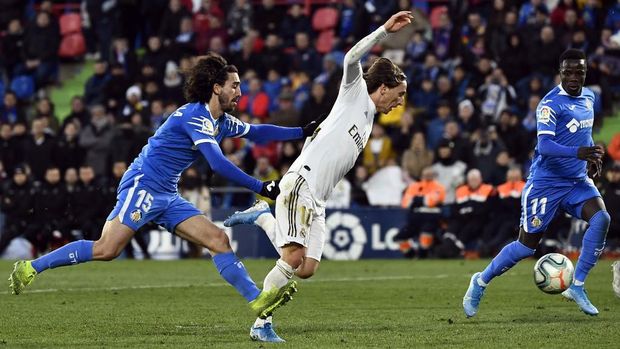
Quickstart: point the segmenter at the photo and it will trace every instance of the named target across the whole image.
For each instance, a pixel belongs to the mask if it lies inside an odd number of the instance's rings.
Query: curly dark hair
[[[200,57],[194,66],[185,73],[186,79],[184,86],[184,94],[187,102],[193,103],[195,102],[206,103],[210,100],[213,90],[213,84],[225,85],[224,84],[228,77],[228,73],[238,73],[237,68],[233,65],[228,65],[226,59],[215,53],[209,52],[207,55]]]
[[[386,58],[378,58],[371,66],[366,73],[364,73],[363,77],[366,81],[368,93],[370,94],[374,92],[383,84],[390,88],[394,88],[406,80],[406,76],[400,68],[390,60]]]

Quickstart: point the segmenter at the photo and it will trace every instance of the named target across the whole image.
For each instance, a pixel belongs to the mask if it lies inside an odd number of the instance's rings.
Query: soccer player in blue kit
[[[311,135],[319,124],[312,122],[304,127],[285,128],[272,125],[252,125],[242,122],[229,114],[236,106],[241,95],[238,70],[216,54],[209,54],[200,58],[188,73],[185,89],[185,95],[188,102],[172,114],[150,139],[124,175],[118,188],[117,203],[107,219],[100,239],[96,241],[81,240],[70,243],[48,254],[31,261],[17,261],[9,279],[12,293],[17,295],[40,273],[50,268],[87,262],[93,260],[108,261],[117,257],[138,229],[148,222],[154,221],[180,237],[210,249],[217,271],[248,301],[251,309],[258,317],[267,317],[279,306],[287,302],[296,290],[294,281],[276,290],[261,292],[249,276],[246,269],[232,251],[228,238],[224,231],[216,226],[200,211],[178,194],[177,183],[182,172],[187,168],[202,154],[214,171],[263,196],[275,199],[280,191],[275,181],[262,182],[246,174],[230,162],[222,153],[218,143],[225,137],[243,137],[256,142],[297,139]]]
[[[522,197],[521,227],[518,240],[506,245],[484,270],[473,275],[463,300],[464,312],[468,318],[476,315],[486,287],[493,278],[504,273],[521,260],[533,255],[545,231],[559,208],[573,216],[585,220],[589,225],[584,235],[581,252],[576,267],[573,283],[562,295],[566,298],[575,302],[584,313],[594,316],[600,312],[590,301],[584,289],[584,283],[588,274],[596,263],[604,247],[610,218],[599,192],[588,175],[595,177],[600,175],[604,150],[593,143],[592,137],[594,93],[584,87],[587,65],[585,54],[580,50],[568,49],[560,57],[560,72],[561,84],[552,89],[541,101],[536,110],[538,142],[530,172]]]

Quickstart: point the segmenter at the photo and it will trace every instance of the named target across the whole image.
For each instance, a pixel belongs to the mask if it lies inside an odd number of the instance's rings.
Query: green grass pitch
[[[5,291],[0,296],[0,348],[49,348],[53,347],[82,348],[259,348],[272,347],[311,348],[619,348],[620,300],[612,294],[610,261],[600,261],[587,281],[590,298],[602,313],[597,317],[589,317],[579,311],[574,303],[562,301],[561,297],[544,294],[535,287],[532,276],[533,260],[524,261],[489,286],[477,318],[466,319],[462,311],[461,302],[471,274],[484,266],[488,261],[438,261],[372,260],[353,262],[324,261],[314,279],[301,282],[294,300],[275,314],[276,330],[288,342],[282,345],[261,344],[248,340],[249,328],[254,319],[240,296],[220,278],[210,261],[189,260],[168,262],[120,260],[108,263],[94,263],[46,271],[20,296],[9,296],[7,280]],[[255,280],[262,280],[274,261],[245,261]],[[7,279],[12,264],[1,260],[0,267]]]

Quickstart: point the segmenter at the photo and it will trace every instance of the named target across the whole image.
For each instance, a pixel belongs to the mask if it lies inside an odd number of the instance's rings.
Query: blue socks
[[[585,231],[583,239],[582,248],[576,267],[575,276],[575,281],[581,284],[584,282],[589,272],[593,268],[604,248],[606,235],[610,224],[610,216],[608,212],[600,210],[591,217],[588,229]]]
[[[55,250],[32,261],[33,268],[39,273],[45,270],[62,266],[77,264],[90,261],[92,260],[94,241],[84,240],[78,240],[65,245]]]
[[[493,278],[502,274],[514,266],[518,262],[523,259],[534,255],[535,250],[529,248],[518,241],[514,241],[506,245],[484,270],[481,275],[482,280],[485,284],[490,282]]]
[[[233,252],[228,252],[226,253],[218,254],[213,257],[213,261],[220,275],[230,284],[249,302],[255,299],[259,295],[260,291],[254,282],[250,277],[247,271],[242,263]]]

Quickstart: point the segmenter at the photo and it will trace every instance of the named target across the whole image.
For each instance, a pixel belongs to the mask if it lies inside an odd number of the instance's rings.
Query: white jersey
[[[351,49],[345,57],[343,78],[337,99],[328,116],[321,124],[311,139],[307,141],[300,155],[292,165],[289,171],[297,173],[305,179],[315,200],[324,205],[334,187],[354,166],[359,155],[367,144],[372,129],[376,108],[368,93],[366,83],[363,77],[359,59],[375,44],[387,34],[383,26],[362,40]]]

